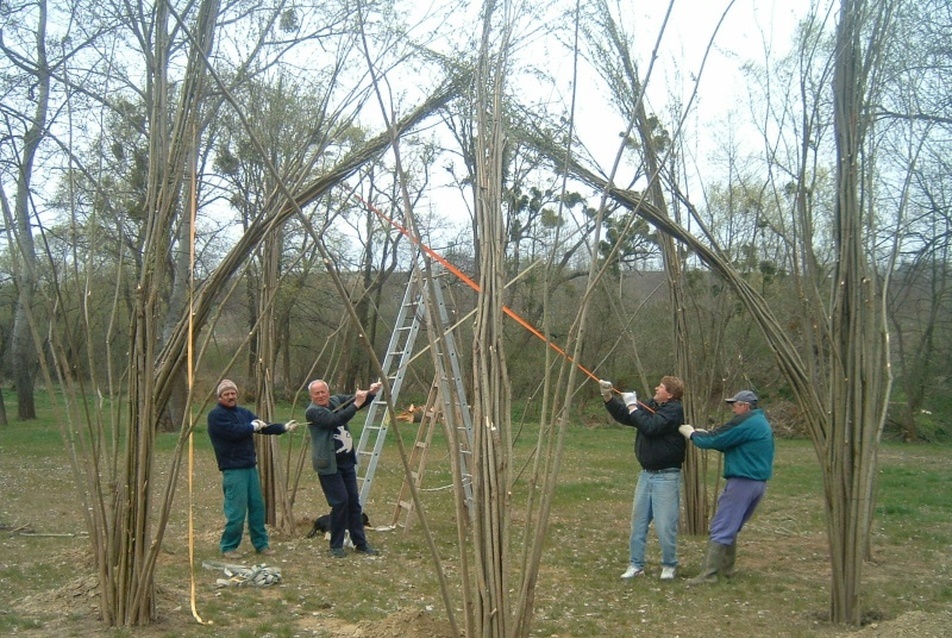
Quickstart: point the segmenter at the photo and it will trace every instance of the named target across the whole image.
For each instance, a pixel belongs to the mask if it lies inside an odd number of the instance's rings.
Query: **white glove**
[[[601,395],[605,401],[610,400],[612,395],[613,385],[611,381],[605,380],[599,380],[599,387]]]
[[[687,424],[684,424],[678,427],[679,431],[686,439],[690,439],[692,434],[695,432],[695,428],[691,425]]]
[[[632,391],[630,392],[625,392],[621,395],[626,407],[637,407],[638,402],[636,392]]]
[[[299,425],[296,420],[291,420],[284,424],[284,432],[290,432],[296,429]]]
[[[269,425],[266,422],[260,419],[254,419],[251,423],[254,429],[254,432],[258,432]]]

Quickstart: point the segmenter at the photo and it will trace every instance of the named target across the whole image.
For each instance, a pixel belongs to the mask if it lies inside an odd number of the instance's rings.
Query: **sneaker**
[[[629,565],[625,572],[621,576],[622,579],[629,579],[644,575],[644,570],[633,565]]]
[[[345,558],[346,554],[343,548],[342,547],[338,548],[330,548],[330,553],[332,557],[337,558]]]
[[[676,568],[672,566],[663,566],[662,569],[660,579],[663,580],[672,580],[675,578]]]
[[[265,548],[261,550],[257,550],[257,554],[259,555],[266,556],[273,556],[276,554],[275,550],[274,550],[270,548]]]
[[[368,544],[361,547],[354,548],[356,552],[368,555],[375,556],[379,555],[380,553],[379,551]]]
[[[245,555],[237,550],[226,551],[222,552],[222,557],[230,560],[239,559]]]

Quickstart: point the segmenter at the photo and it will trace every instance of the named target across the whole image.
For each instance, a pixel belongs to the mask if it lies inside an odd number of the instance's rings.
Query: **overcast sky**
[[[724,138],[724,129],[729,113],[733,119],[732,128],[736,132],[750,120],[748,91],[741,67],[747,63],[763,64],[766,56],[779,56],[789,50],[796,25],[809,9],[809,3],[804,0],[781,1],[767,0],[676,0],[667,27],[659,45],[657,61],[648,82],[649,109],[665,118],[669,117],[666,105],[674,98],[685,104],[697,87],[693,105],[695,110],[688,123],[688,139],[697,154],[697,161],[706,163],[707,157]],[[637,51],[641,74],[645,74],[661,28],[667,6],[665,2],[636,2],[626,28],[635,30]],[[579,117],[578,126],[582,138],[594,140],[610,117]],[[604,152],[613,154],[618,148],[609,148],[606,135]],[[598,107],[589,100],[582,107],[586,111]],[[713,37],[713,42],[705,62],[705,54]],[[586,97],[593,92],[581,91]]]

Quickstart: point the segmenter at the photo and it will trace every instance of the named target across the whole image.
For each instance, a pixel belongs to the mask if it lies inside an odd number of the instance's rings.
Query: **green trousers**
[[[255,550],[262,551],[269,547],[269,540],[265,525],[265,506],[261,491],[260,481],[256,466],[251,468],[226,470],[222,471],[224,501],[223,508],[226,521],[220,542],[221,552],[233,551],[239,546],[242,539],[245,520],[247,517],[250,538]]]

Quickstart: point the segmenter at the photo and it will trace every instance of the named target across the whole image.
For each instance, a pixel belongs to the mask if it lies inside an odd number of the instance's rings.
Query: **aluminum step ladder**
[[[411,361],[414,357],[414,345],[421,327],[427,325],[427,300],[431,291],[442,326],[449,326],[449,319],[438,275],[425,279],[418,268],[411,276],[395,322],[388,349],[381,366],[390,384],[392,405],[398,405],[400,392]],[[437,342],[444,345],[433,357],[436,373],[434,383],[445,421],[447,411],[451,411],[457,424],[458,455],[467,509],[472,512],[472,477],[470,472],[472,455],[472,422],[470,412],[465,400],[466,396],[459,364],[458,353],[452,331],[447,330]],[[366,503],[383,449],[389,424],[384,398],[375,398],[370,404],[356,449],[358,464],[357,478],[361,505]],[[418,481],[422,475],[422,466],[413,470]]]
[[[462,378],[455,345],[451,333],[447,331],[447,343],[440,355],[446,360],[446,365],[438,371],[431,388],[417,432],[416,439],[408,463],[411,468],[411,479],[405,478],[398,497],[391,523],[394,527],[402,527],[408,532],[413,520],[414,506],[411,498],[409,480],[413,481],[415,487],[420,489],[428,454],[434,431],[438,423],[443,423],[451,454],[455,443],[456,459],[461,477],[464,502],[467,512],[473,515],[472,466],[472,427],[471,414],[466,404]],[[455,435],[451,429],[455,426]]]

